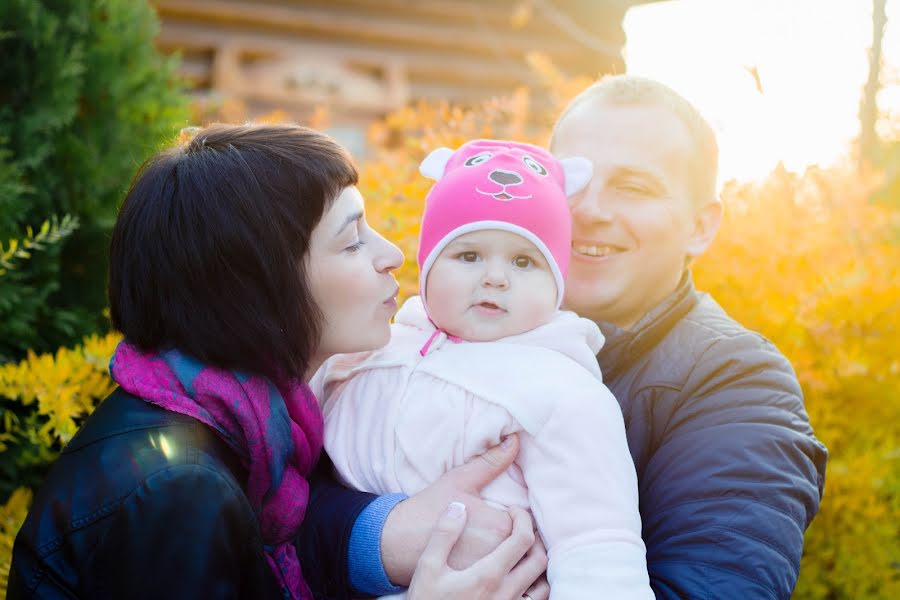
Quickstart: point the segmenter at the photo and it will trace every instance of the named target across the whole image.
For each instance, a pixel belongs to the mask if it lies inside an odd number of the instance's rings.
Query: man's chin
[[[614,293],[611,287],[598,285],[596,281],[585,287],[567,285],[565,298],[562,305],[563,309],[572,311],[586,318],[594,320],[608,320],[612,314],[615,307],[621,303],[620,294]]]

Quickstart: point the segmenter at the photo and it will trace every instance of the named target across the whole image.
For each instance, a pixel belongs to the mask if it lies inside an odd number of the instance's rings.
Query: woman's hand
[[[418,562],[407,596],[407,600],[520,600],[526,594],[534,600],[549,600],[549,588],[545,580],[532,584],[544,571],[548,563],[542,542],[536,542],[531,519],[527,512],[517,506],[510,509],[512,533],[492,552],[464,570],[455,570],[448,564],[451,552],[459,539],[465,527],[467,515],[465,504],[453,501],[438,522]]]
[[[512,522],[508,513],[488,505],[480,496],[480,491],[509,468],[516,458],[519,446],[518,436],[514,434],[507,437],[503,443],[474,458],[467,463],[448,472],[430,486],[399,504],[391,511],[384,525],[381,541],[382,561],[388,577],[394,584],[404,586],[409,585],[413,572],[438,520],[451,502],[459,502],[467,507],[466,526],[450,557],[450,565],[458,569],[465,569],[491,552],[511,535]]]

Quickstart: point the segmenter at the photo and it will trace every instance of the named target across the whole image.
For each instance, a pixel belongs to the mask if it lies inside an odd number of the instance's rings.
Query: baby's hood
[[[591,320],[580,317],[572,311],[557,311],[553,320],[542,326],[521,334],[504,338],[498,341],[507,343],[538,346],[560,352],[578,363],[602,380],[600,369],[596,356],[604,344],[605,340],[598,326]]]
[[[413,327],[422,331],[431,332],[437,328],[430,320],[425,309],[421,296],[416,295],[411,297],[405,301],[395,316],[393,324]]]

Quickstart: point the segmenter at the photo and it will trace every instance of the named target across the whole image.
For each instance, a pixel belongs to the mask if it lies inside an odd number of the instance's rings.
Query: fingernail
[[[503,439],[503,440],[501,444],[501,448],[507,449],[511,447],[513,443],[512,436],[508,436]]]
[[[459,502],[453,502],[449,504],[447,511],[447,515],[454,519],[458,519],[462,517],[465,513],[466,509],[465,505]]]

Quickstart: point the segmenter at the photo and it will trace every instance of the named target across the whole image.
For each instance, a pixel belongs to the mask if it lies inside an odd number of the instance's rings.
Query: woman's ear
[[[590,181],[593,174],[593,168],[592,164],[588,159],[581,157],[570,157],[559,160],[563,168],[565,179],[565,192],[567,197],[571,196],[584,188]]]
[[[449,160],[455,151],[446,147],[442,147],[434,150],[423,160],[419,167],[419,172],[424,176],[439,181],[443,176],[446,165]]]

